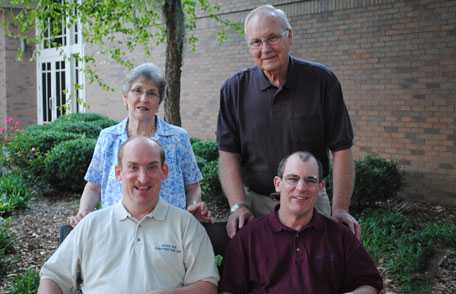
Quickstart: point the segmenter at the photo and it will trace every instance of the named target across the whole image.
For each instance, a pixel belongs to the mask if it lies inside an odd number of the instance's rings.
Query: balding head
[[[132,143],[139,143],[141,142],[145,144],[149,144],[152,148],[158,148],[160,153],[160,159],[162,166],[165,162],[165,153],[163,149],[159,143],[156,140],[142,136],[134,136],[130,137],[123,143],[119,149],[117,156],[118,161],[118,165],[121,165],[124,152],[126,146]]]

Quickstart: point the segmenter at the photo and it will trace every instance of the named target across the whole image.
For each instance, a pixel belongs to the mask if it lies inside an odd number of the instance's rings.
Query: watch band
[[[234,213],[237,210],[242,207],[244,207],[250,210],[249,206],[246,203],[242,202],[238,202],[240,203],[235,203],[230,209],[230,213]]]

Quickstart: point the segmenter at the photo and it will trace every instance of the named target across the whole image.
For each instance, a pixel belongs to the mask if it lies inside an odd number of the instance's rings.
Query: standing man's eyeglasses
[[[284,31],[277,35],[272,35],[266,38],[254,39],[250,40],[248,44],[248,46],[252,49],[258,49],[262,47],[262,46],[266,44],[270,45],[274,45],[278,44],[280,40],[284,37],[288,37],[289,31],[288,29]]]

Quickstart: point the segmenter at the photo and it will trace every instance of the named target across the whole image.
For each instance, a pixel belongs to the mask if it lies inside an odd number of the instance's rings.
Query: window
[[[85,97],[84,82],[84,77],[81,63],[76,56],[80,57],[84,56],[81,29],[81,25],[79,22],[71,27],[67,26],[64,18],[58,23],[49,21],[47,28],[44,32],[44,36],[37,59],[37,82],[38,122],[41,123],[49,122],[67,113],[76,112],[84,112]]]

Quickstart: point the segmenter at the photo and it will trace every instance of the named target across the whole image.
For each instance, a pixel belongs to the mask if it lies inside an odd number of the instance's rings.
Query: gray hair
[[[302,162],[306,162],[312,159],[314,159],[317,164],[318,168],[318,176],[320,181],[323,177],[323,171],[321,162],[315,157],[312,153],[303,151],[297,151],[282,159],[279,164],[277,172],[277,174],[281,179],[283,176],[284,170],[286,165],[289,158],[296,155]]]
[[[275,8],[274,6],[268,4],[266,5],[262,5],[256,8],[249,12],[244,21],[244,32],[247,33],[247,26],[250,21],[253,17],[258,15],[263,16],[272,16],[276,18],[281,22],[283,30],[291,30],[291,26],[287,16],[283,10]]]
[[[128,73],[126,78],[122,86],[122,91],[125,96],[131,88],[132,84],[138,80],[138,79],[143,78],[158,87],[160,103],[161,103],[164,97],[166,86],[166,80],[162,77],[160,69],[155,65],[151,63],[145,63],[136,67]]]

